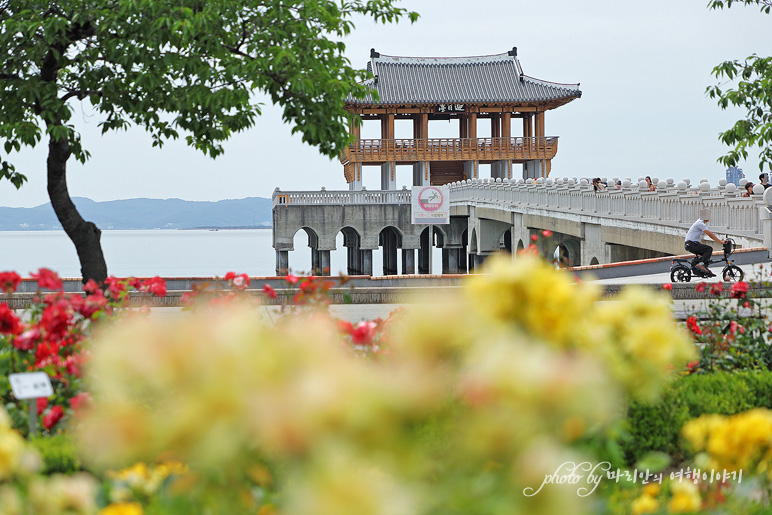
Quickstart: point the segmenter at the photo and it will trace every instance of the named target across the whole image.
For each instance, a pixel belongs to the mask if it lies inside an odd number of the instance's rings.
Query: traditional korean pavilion
[[[522,165],[522,178],[548,177],[557,149],[558,137],[545,135],[545,113],[580,97],[579,84],[560,84],[537,79],[524,74],[517,56],[517,47],[505,53],[485,56],[437,58],[388,56],[372,50],[368,68],[375,76],[367,82],[378,94],[361,99],[348,98],[345,107],[365,120],[380,120],[380,139],[360,139],[360,127],[353,124],[351,130],[356,139],[341,156],[345,177],[351,190],[362,189],[362,166],[381,166],[381,190],[396,189],[396,165],[413,165],[413,185],[440,185],[461,180],[479,178],[479,164],[491,164],[492,178],[513,178],[513,165]],[[429,131],[429,120],[458,120],[458,138],[433,138]],[[413,134],[411,139],[395,139],[395,120],[412,119]],[[490,119],[491,137],[477,138],[478,119]]]

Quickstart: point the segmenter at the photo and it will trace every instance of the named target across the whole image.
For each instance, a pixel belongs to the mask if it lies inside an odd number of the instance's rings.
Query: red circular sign
[[[443,203],[443,197],[441,191],[435,187],[426,187],[419,192],[418,199],[419,204],[423,210],[431,212],[439,209]]]

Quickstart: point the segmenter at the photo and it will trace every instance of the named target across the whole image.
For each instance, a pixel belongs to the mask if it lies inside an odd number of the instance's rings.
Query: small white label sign
[[[411,204],[412,224],[450,224],[449,205],[449,188],[446,184],[442,186],[414,186],[412,189]]]
[[[44,372],[31,372],[29,373],[21,373],[11,374],[8,376],[14,396],[19,400],[46,397],[53,395],[53,389],[48,375]]]

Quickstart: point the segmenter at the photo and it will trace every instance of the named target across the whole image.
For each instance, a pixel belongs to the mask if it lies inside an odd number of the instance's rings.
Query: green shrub
[[[38,437],[29,440],[30,445],[40,453],[43,461],[43,473],[48,474],[57,473],[70,474],[81,470],[81,461],[74,443],[68,435],[63,433],[59,433],[49,437]]]
[[[772,408],[772,371],[736,371],[683,376],[679,378],[666,389],[660,402],[653,404],[634,402],[629,406],[627,417],[630,438],[621,442],[627,463],[632,465],[645,454],[652,451],[660,451],[669,454],[677,464],[692,456],[691,450],[683,445],[680,434],[680,430],[684,423],[703,414],[711,413],[730,415],[746,411],[758,407]]]

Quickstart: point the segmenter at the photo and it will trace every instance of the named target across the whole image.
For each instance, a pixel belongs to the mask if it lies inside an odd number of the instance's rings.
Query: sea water
[[[268,229],[221,230],[103,230],[101,240],[109,274],[118,277],[149,277],[158,275],[164,277],[205,277],[222,276],[230,271],[256,276],[274,276],[276,260],[272,242],[272,231]],[[0,271],[15,271],[24,277],[44,266],[64,277],[80,277],[80,266],[74,246],[63,231],[0,231]],[[294,240],[294,250],[289,253],[290,270],[297,274],[310,273],[311,253],[305,233],[299,231]],[[346,250],[343,246],[343,236],[338,234],[337,250],[331,252],[331,271],[333,275],[346,272]],[[382,275],[382,250],[373,250],[373,275]],[[435,248],[432,261],[434,274],[441,272],[441,252]],[[399,267],[401,271],[401,252],[398,252]]]

